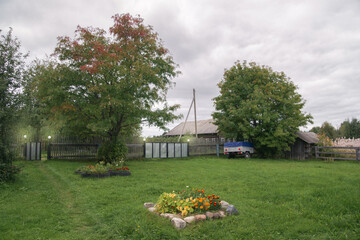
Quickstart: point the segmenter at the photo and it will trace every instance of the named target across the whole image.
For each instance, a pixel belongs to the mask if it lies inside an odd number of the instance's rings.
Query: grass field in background
[[[0,185],[0,239],[360,239],[360,164],[356,162],[338,161],[331,163],[326,163],[319,161],[304,161],[249,159],[232,159],[212,157],[192,157],[181,159],[167,159],[126,162],[132,174],[129,178],[120,176],[101,179],[84,179],[73,173],[77,168],[88,163],[56,160],[32,162],[15,162],[24,166],[15,183]],[[160,194],[184,189],[187,186],[203,188],[209,193],[214,193],[236,207],[241,214],[218,220],[209,221],[188,225],[184,230],[176,230],[168,220],[159,217],[147,211],[143,206],[143,202],[156,202]]]

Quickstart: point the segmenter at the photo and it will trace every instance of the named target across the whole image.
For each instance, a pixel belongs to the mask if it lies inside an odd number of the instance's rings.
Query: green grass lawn
[[[24,165],[22,173],[18,176],[15,183],[0,185],[0,239],[360,239],[360,164],[356,162],[340,162],[326,163],[319,161],[304,161],[245,159],[231,159],[211,157],[193,157],[184,159],[170,159],[139,161],[129,161],[127,165],[133,174],[129,177],[113,177],[102,179],[84,179],[73,173],[77,168],[86,163],[56,160],[36,162],[16,162],[17,165]],[[143,206],[143,202],[156,202],[161,193],[185,189],[186,185],[205,189],[209,193],[214,193],[235,206],[239,210],[240,215],[188,225],[184,230],[176,230],[168,220],[159,217],[147,211]]]

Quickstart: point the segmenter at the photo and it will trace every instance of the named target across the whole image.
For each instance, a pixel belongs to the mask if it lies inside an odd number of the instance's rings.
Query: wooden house
[[[314,157],[314,148],[315,146],[319,141],[317,134],[312,132],[297,132],[297,137],[294,143],[290,146],[291,150],[285,153],[286,157],[291,159],[295,159],[302,160],[309,159]]]
[[[198,120],[197,123],[197,133],[199,138],[219,138],[218,130],[217,126],[213,124],[213,119],[209,119],[205,120]],[[185,122],[183,122],[178,125],[165,134],[165,136],[172,136],[189,135],[195,135],[195,121],[187,121],[185,127],[184,126]]]

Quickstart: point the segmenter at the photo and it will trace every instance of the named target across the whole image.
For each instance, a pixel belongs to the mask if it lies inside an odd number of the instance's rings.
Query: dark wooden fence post
[[[317,146],[315,146],[315,158],[318,159],[319,157],[319,147]]]
[[[356,160],[359,161],[360,161],[360,153],[359,152],[360,148],[356,148]]]
[[[47,160],[51,159],[51,143],[48,144],[47,153]]]

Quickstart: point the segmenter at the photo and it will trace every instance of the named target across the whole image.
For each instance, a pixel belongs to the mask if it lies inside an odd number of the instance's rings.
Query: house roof
[[[184,130],[182,131],[184,125],[184,122],[181,123],[164,135],[167,136],[179,136],[182,132],[183,136],[185,134],[195,134],[195,121],[188,121],[185,126]],[[213,124],[213,119],[209,119],[207,120],[198,120],[197,123],[197,133],[200,134],[216,134],[218,133],[217,128],[217,126]]]
[[[182,132],[183,136],[185,134],[189,134],[194,135],[195,133],[195,121],[188,121],[185,126],[184,130],[182,131],[184,125],[184,121],[175,127],[165,134],[165,136],[179,136]],[[201,120],[197,121],[197,130],[198,134],[218,134],[218,130],[217,126],[213,123],[213,119],[209,119],[205,120]],[[296,132],[297,136],[304,141],[310,144],[318,143],[319,141],[317,134],[312,132]]]
[[[295,134],[297,134],[299,138],[306,142],[310,144],[318,143],[319,141],[317,134],[312,132],[298,132]]]

